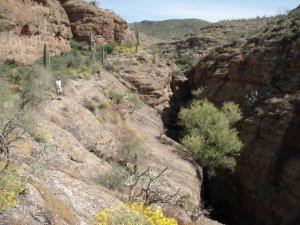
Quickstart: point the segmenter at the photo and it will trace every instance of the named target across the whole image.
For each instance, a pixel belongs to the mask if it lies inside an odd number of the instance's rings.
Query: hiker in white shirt
[[[61,100],[62,88],[61,81],[61,77],[58,77],[56,81],[55,82],[57,96],[58,101],[59,100]]]

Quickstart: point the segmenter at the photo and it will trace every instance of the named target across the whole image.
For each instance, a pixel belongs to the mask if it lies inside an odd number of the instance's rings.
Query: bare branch
[[[170,202],[174,200],[178,197],[180,193],[180,189],[173,194],[162,194],[162,187],[164,187],[164,184],[158,180],[164,175],[168,168],[168,166],[162,170],[157,174],[153,174],[149,166],[142,172],[136,171],[128,176],[126,181],[125,186],[129,187],[129,194],[128,199],[130,202],[135,201],[143,201],[147,205],[155,203],[166,203]],[[138,194],[133,192],[139,190]]]
[[[23,137],[18,134],[18,132],[14,137],[13,134],[19,125],[13,120],[15,119],[9,119],[4,125],[1,131],[0,136],[0,150],[1,158],[6,161],[5,165],[1,172],[2,172],[8,168],[10,161],[10,150],[11,146],[10,145],[14,142],[22,138]],[[22,135],[24,134],[23,132]]]

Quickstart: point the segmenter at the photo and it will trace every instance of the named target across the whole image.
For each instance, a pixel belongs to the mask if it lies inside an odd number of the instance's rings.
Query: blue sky
[[[300,0],[223,0],[97,0],[100,6],[100,7],[112,10],[129,22],[138,22],[144,20],[160,20],[171,19],[194,18],[203,19],[212,22],[214,22],[225,19],[248,18],[259,16],[270,16],[285,12],[296,7],[300,4]]]

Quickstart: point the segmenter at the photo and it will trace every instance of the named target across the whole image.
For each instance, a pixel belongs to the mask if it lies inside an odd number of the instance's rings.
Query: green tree
[[[221,109],[216,108],[213,104],[206,99],[202,100],[194,100],[189,108],[183,109],[180,111],[179,116],[181,123],[185,128],[185,134],[182,140],[182,144],[188,148],[194,159],[198,161],[207,171],[210,175],[214,175],[217,168],[225,168],[233,170],[236,164],[235,158],[238,154],[242,146],[242,144],[238,137],[238,133],[235,128],[233,128],[234,123],[235,123],[241,119],[241,113],[237,105],[231,102],[224,103]]]

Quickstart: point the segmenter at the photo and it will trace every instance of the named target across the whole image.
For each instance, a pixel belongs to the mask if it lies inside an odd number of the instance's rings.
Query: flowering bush
[[[20,203],[20,196],[24,193],[25,189],[23,182],[20,178],[15,175],[11,173],[4,173],[0,174],[0,211],[5,211],[8,207],[13,206],[19,203]]]
[[[103,209],[100,213],[95,216],[95,225],[152,225],[177,225],[177,221],[172,218],[166,218],[163,214],[160,207],[145,206],[144,203],[129,203],[128,205],[122,206],[118,206],[113,209]]]

